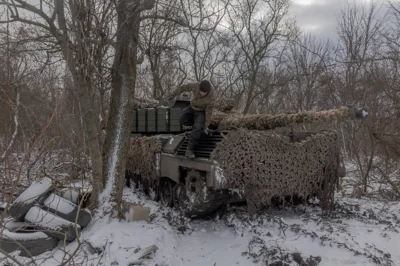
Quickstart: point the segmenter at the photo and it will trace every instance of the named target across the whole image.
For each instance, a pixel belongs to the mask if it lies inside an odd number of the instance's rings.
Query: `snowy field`
[[[385,203],[376,201],[338,197],[336,210],[329,219],[321,217],[321,210],[314,205],[290,207],[284,210],[273,209],[250,220],[243,206],[221,212],[207,220],[188,220],[148,199],[144,195],[125,187],[124,196],[125,201],[137,202],[151,207],[151,223],[143,222],[108,221],[97,217],[92,220],[92,224],[83,231],[79,241],[74,241],[65,248],[60,243],[58,248],[34,258],[35,264],[29,259],[12,254],[24,265],[60,265],[63,260],[69,260],[68,265],[132,265],[142,250],[154,244],[159,248],[151,257],[145,260],[142,265],[163,266],[187,266],[270,265],[400,265],[400,237],[398,229],[400,221],[400,203]],[[4,259],[1,265],[8,265]]]
[[[300,265],[304,266],[375,265],[400,266],[400,202],[384,202],[373,197],[357,199],[350,197],[356,173],[355,165],[347,163],[348,174],[345,180],[343,193],[337,193],[335,210],[330,217],[323,217],[320,208],[315,204],[288,206],[284,209],[273,208],[251,219],[247,216],[246,208],[237,206],[230,209],[221,211],[208,219],[189,220],[181,216],[174,210],[166,208],[151,200],[143,194],[130,188],[125,188],[123,197],[125,201],[138,203],[151,208],[151,222],[131,222],[105,219],[95,215],[88,226],[83,231],[80,238],[65,246],[60,242],[57,248],[31,259],[18,256],[17,252],[9,254],[19,261],[20,265],[115,265],[124,266],[133,265],[143,251],[149,246],[156,245],[158,249],[140,264],[147,266],[220,266],[243,265]],[[0,265],[19,265],[2,254],[0,254]]]

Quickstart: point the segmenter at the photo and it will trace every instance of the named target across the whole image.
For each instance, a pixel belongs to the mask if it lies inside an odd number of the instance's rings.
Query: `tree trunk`
[[[140,20],[139,13],[135,12],[129,12],[125,1],[121,0],[118,4],[118,21],[117,46],[113,66],[111,103],[106,132],[107,132],[103,150],[104,160],[104,164],[103,181],[105,185],[104,191],[100,197],[100,201],[104,213],[112,213],[114,216],[116,211],[121,214],[120,208],[121,208],[122,193],[125,177],[125,165],[131,129],[133,121],[133,101],[136,77],[137,44]]]
[[[99,121],[97,118],[93,103],[94,99],[92,94],[91,81],[90,83],[91,74],[89,70],[79,63],[84,59],[84,53],[73,50],[71,46],[62,38],[57,38],[59,44],[64,58],[71,73],[72,73],[74,85],[78,88],[78,99],[81,111],[81,117],[83,121],[83,125],[88,144],[92,169],[92,183],[93,189],[91,197],[91,208],[98,208],[98,198],[103,189],[102,177],[103,175],[103,162],[101,144],[101,131],[99,131]]]
[[[87,139],[91,160],[92,170],[92,182],[93,190],[91,198],[91,202],[92,208],[97,208],[97,203],[98,197],[103,189],[103,185],[101,181],[103,174],[101,149],[100,144],[100,137],[97,125],[92,99],[90,95],[88,85],[83,76],[79,75],[80,76],[75,76],[75,83],[78,84],[79,90],[78,96],[81,110],[81,116],[83,120],[84,128]]]
[[[258,71],[258,67],[255,71],[254,69],[250,82],[250,84],[249,89],[243,114],[247,114],[249,110],[253,100],[253,95],[254,89],[256,85],[256,76]]]

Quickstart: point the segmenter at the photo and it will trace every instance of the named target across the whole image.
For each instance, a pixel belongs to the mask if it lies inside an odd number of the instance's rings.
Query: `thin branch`
[[[8,146],[1,156],[0,158],[0,162],[2,162],[8,155],[15,142],[18,132],[19,125],[18,114],[19,107],[20,103],[20,94],[18,93],[17,92],[16,107],[12,109],[14,109],[14,121],[15,127],[14,132],[12,136],[11,140]]]

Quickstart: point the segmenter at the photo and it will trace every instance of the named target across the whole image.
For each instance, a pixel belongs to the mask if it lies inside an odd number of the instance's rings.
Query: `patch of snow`
[[[235,193],[239,195],[244,195],[244,189],[230,189],[232,188],[228,189],[231,194],[235,194]]]
[[[203,200],[205,203],[208,195],[208,190],[206,185],[204,185],[203,188],[203,194],[202,192],[203,196]]]
[[[76,204],[78,203],[79,193],[79,192],[74,189],[69,189],[67,190],[62,193],[62,197],[65,199],[70,201]]]
[[[2,227],[3,227],[11,231],[14,231],[20,228],[26,227],[28,224],[26,222],[22,222],[16,221],[12,218],[10,217],[6,217],[3,222]]]
[[[63,227],[70,226],[75,226],[79,228],[80,229],[79,225],[71,222],[60,217],[54,214],[41,209],[37,206],[33,206],[28,212],[25,217],[25,220],[29,222],[37,224],[44,228],[50,229],[57,230]]]
[[[127,92],[129,89],[126,84],[126,78],[123,74],[122,81],[120,99],[120,107],[117,118],[118,119],[116,128],[115,129],[114,139],[112,141],[112,145],[113,149],[107,163],[108,169],[107,177],[107,181],[104,189],[100,196],[100,201],[102,208],[106,211],[109,206],[108,202],[110,202],[111,198],[111,194],[115,183],[117,166],[120,162],[121,158],[121,151],[123,143],[123,132],[125,116],[128,115],[125,113],[128,103],[128,97]]]
[[[29,204],[38,199],[44,192],[49,190],[50,189],[52,185],[52,181],[50,178],[46,177],[38,181],[33,181],[29,188],[24,191],[13,203],[22,202],[26,204]]]
[[[223,187],[226,183],[226,179],[224,174],[224,170],[220,167],[218,162],[214,160],[213,159],[212,165],[213,163],[213,167],[212,168],[214,172],[215,183],[216,187]]]
[[[42,232],[36,232],[28,233],[22,232],[18,233],[12,232],[7,229],[4,229],[2,233],[3,233],[2,236],[11,240],[21,241],[24,240],[28,240],[45,239],[49,238],[49,236]]]
[[[215,180],[217,184],[217,186],[221,186],[226,183],[226,178],[225,178],[223,169],[218,166],[216,166],[214,167],[215,175]]]
[[[61,213],[67,214],[71,213],[76,209],[76,205],[69,201],[59,196],[52,193],[52,194],[49,195],[44,202],[44,205],[50,208],[51,209],[56,210]]]
[[[76,189],[81,193],[89,193],[91,192],[93,188],[91,184],[90,180],[84,179],[80,179],[82,180],[75,180],[68,184],[68,187],[75,189]]]
[[[292,260],[292,254],[298,251],[305,260],[312,256],[321,258],[320,266],[359,265],[367,266],[378,265],[400,265],[400,255],[398,248],[400,237],[398,226],[400,222],[400,202],[384,202],[367,199],[356,199],[337,195],[334,214],[330,217],[322,217],[320,207],[309,205],[286,208],[282,210],[273,209],[250,219],[244,207],[232,207],[211,220],[191,220],[187,225],[187,230],[182,231],[179,225],[174,224],[175,219],[184,219],[179,213],[150,200],[142,193],[130,188],[124,188],[123,200],[136,203],[151,208],[151,222],[130,222],[94,217],[94,222],[83,231],[80,237],[80,242],[89,242],[99,252],[88,254],[83,250],[74,253],[74,264],[113,265],[127,265],[137,258],[140,251],[151,245],[156,245],[158,249],[153,256],[142,263],[147,266],[166,265],[182,266],[225,265],[268,265],[280,258],[288,257],[287,265],[299,265]],[[65,252],[72,254],[79,245],[76,240],[65,247],[48,252],[34,258],[36,263],[44,266],[59,265],[65,256]],[[26,265],[30,259],[17,257],[22,264]]]
[[[8,203],[6,202],[0,202],[0,210],[5,210],[7,206]]]

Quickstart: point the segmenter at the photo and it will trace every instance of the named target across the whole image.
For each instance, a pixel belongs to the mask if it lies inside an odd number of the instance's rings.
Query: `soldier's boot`
[[[194,143],[195,141],[191,138],[190,137],[186,151],[185,156],[191,159],[194,159],[195,157],[194,151],[195,143]]]
[[[192,149],[188,147],[188,149],[186,151],[185,156],[191,159],[194,159],[195,157],[195,153],[194,155],[193,149]]]

